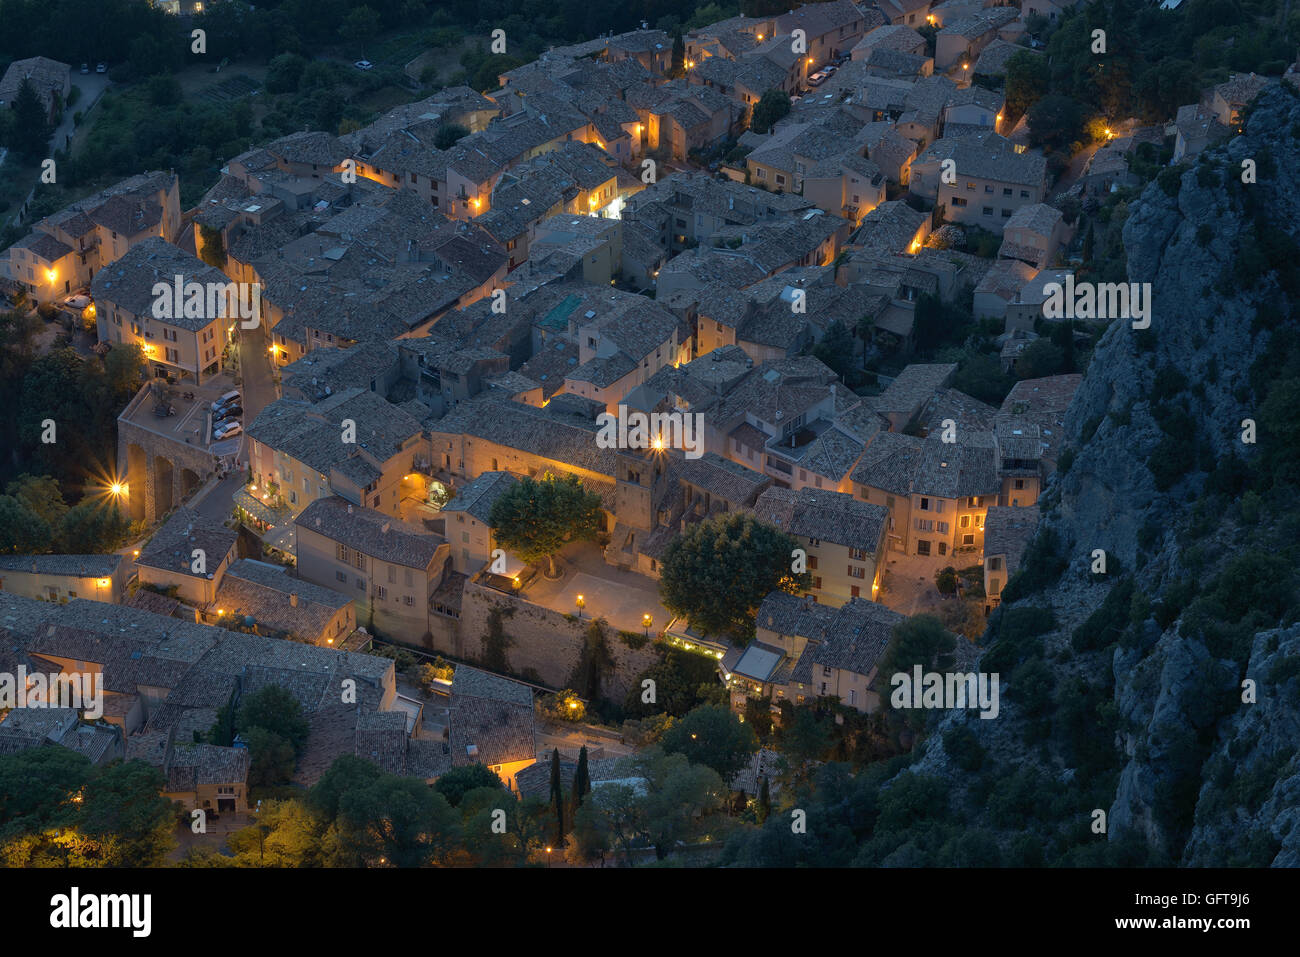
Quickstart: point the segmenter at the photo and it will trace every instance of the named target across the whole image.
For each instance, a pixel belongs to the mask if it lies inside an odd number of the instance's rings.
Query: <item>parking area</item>
[[[198,447],[204,447],[213,444],[210,415],[214,401],[232,390],[231,379],[221,375],[197,387],[188,382],[171,385],[160,379],[151,380],[147,385],[151,393],[125,411],[127,422],[171,440]],[[238,443],[229,441],[233,436],[222,447],[238,448]]]

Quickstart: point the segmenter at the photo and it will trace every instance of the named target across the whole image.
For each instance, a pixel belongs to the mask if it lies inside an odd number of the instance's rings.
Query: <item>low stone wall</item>
[[[590,619],[572,620],[563,614],[467,580],[465,586],[457,631],[453,643],[447,646],[435,636],[436,649],[460,659],[483,662],[493,609],[503,609],[502,627],[509,640],[505,653],[507,670],[520,677],[531,671],[544,684],[559,689],[567,686],[580,660]],[[613,627],[606,625],[606,643],[615,665],[601,676],[602,696],[621,704],[636,676],[659,660],[652,643],[637,649],[630,648]]]

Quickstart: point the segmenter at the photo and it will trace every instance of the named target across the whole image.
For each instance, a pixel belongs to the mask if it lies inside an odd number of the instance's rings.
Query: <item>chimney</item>
[[[352,513],[353,515],[353,507],[351,503],[350,502],[347,506],[347,514],[351,515]]]
[[[290,593],[289,600],[291,607],[298,608],[298,594],[294,592]]]
[[[391,523],[385,522],[381,528],[381,533],[386,534],[390,531]]]

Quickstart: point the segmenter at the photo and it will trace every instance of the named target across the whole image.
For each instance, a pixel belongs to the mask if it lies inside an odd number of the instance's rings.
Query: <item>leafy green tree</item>
[[[578,807],[574,813],[574,825],[571,837],[574,843],[575,853],[580,860],[590,860],[603,853],[611,847],[612,840],[604,813],[590,800]]]
[[[248,696],[241,702],[236,715],[236,728],[248,745],[251,755],[250,782],[260,786],[271,786],[287,783],[292,778],[296,758],[305,744],[309,729],[300,704],[288,691],[277,685],[268,685]]]
[[[144,368],[144,358],[142,348],[136,343],[115,344],[103,359],[104,369],[110,388],[121,401],[134,396],[141,384],[141,374]]]
[[[159,107],[176,106],[183,98],[183,93],[179,81],[169,73],[164,73],[150,78],[147,84],[149,99],[152,105]]]
[[[937,572],[935,576],[935,584],[940,593],[945,594],[955,594],[957,587],[957,574],[954,566],[947,566]]]
[[[324,845],[326,866],[378,866],[417,867],[446,862],[457,846],[459,829],[457,815],[443,795],[420,780],[384,773],[371,766],[371,776],[339,794],[337,800],[337,815],[330,823]]]
[[[343,20],[338,31],[340,38],[364,56],[366,44],[378,34],[380,25],[376,11],[368,6],[361,6],[350,11]]]
[[[104,864],[108,866],[159,867],[176,844],[174,835],[175,811],[172,802],[160,795],[166,784],[161,771],[140,760],[113,762],[98,769],[84,788],[79,831],[101,843]]]
[[[547,835],[554,825],[549,802],[538,797],[527,797],[520,800],[511,794],[475,792],[466,795],[461,807],[465,850],[479,863],[486,866],[523,865],[535,854],[547,846]],[[505,833],[499,833],[494,826],[501,816],[497,811],[504,812]]]
[[[380,772],[375,765],[354,755],[344,754],[334,760],[314,786],[309,790],[308,799],[313,809],[328,823],[337,819],[341,799],[347,791],[366,787]]]
[[[453,768],[442,775],[436,780],[433,786],[448,802],[451,807],[459,807],[462,800],[468,792],[478,789],[500,789],[504,787],[499,777],[484,765],[477,763]]]
[[[724,782],[731,782],[739,772],[748,765],[759,744],[753,729],[728,708],[716,706],[702,706],[693,710],[671,726],[662,739],[661,746],[666,753],[681,753],[694,763],[712,768]]]
[[[1008,117],[1017,118],[1025,113],[1033,104],[1046,95],[1050,87],[1050,74],[1046,57],[1033,51],[1025,50],[1015,54],[1007,61],[1005,94]]]
[[[251,760],[248,783],[255,787],[273,787],[290,783],[295,770],[296,758],[292,744],[282,736],[265,728],[254,726],[243,732],[242,737],[249,749]]]
[[[887,694],[890,680],[895,673],[911,673],[915,665],[920,664],[924,671],[947,671],[954,661],[952,653],[956,647],[956,640],[943,626],[939,619],[933,615],[923,614],[914,616],[894,626],[890,642],[882,656],[878,671],[877,686]]]
[[[99,363],[84,362],[72,349],[64,348],[53,351],[32,361],[23,376],[17,404],[17,443],[24,457],[24,470],[57,476],[68,482],[91,485],[88,464],[112,461],[115,455],[112,439],[117,411]],[[47,420],[53,420],[57,426],[56,442],[43,442]]]
[[[266,80],[266,88],[268,93],[291,93],[296,92],[308,61],[303,57],[293,53],[283,53],[273,58],[268,65]]]
[[[12,495],[0,495],[0,553],[13,554],[43,553],[49,550],[53,535],[51,526]]]
[[[14,497],[28,510],[52,527],[58,526],[68,511],[68,507],[58,484],[52,477],[44,475],[38,477],[25,472],[6,487],[6,494]]]
[[[1065,364],[1065,354],[1063,349],[1046,338],[1039,338],[1026,347],[1017,361],[1016,370],[1020,378],[1029,379],[1055,375],[1063,371]]]
[[[796,782],[805,779],[809,765],[826,757],[833,743],[831,724],[812,705],[797,706],[787,701],[781,701],[782,718],[777,735],[781,753]]]
[[[111,552],[124,545],[129,536],[130,522],[116,505],[94,499],[85,499],[65,513],[57,529],[56,543],[60,552],[76,554],[95,554]]]
[[[776,123],[790,112],[791,104],[788,94],[779,89],[772,89],[763,93],[759,101],[753,108],[750,121],[750,131],[761,134],[768,133]]]
[[[813,355],[843,379],[854,368],[854,341],[851,333],[840,320],[836,319],[830,323],[821,341],[814,347]]]
[[[307,802],[300,800],[264,800],[254,823],[230,835],[225,842],[234,855],[237,866],[256,867],[297,868],[322,866],[323,824]]]
[[[593,793],[593,803],[603,814],[610,833],[630,864],[632,848],[642,846],[654,846],[658,860],[666,858],[680,840],[687,838],[699,827],[702,816],[720,807],[727,788],[715,771],[702,765],[692,764],[683,754],[667,754],[657,746],[653,746],[620,763],[630,777],[641,777],[645,783],[643,788],[622,784],[606,784]]]
[[[278,685],[268,685],[242,699],[238,712],[237,727],[241,733],[255,727],[261,727],[280,735],[298,752],[304,746],[309,732],[308,724],[302,713],[301,704],[284,688]]]
[[[754,634],[754,617],[763,599],[775,589],[794,593],[812,584],[808,573],[792,573],[793,552],[799,545],[793,537],[747,514],[735,512],[695,524],[669,543],[664,552],[659,590],[664,604],[674,614],[688,617],[692,625],[711,635],[731,635],[745,641]]]
[[[556,576],[554,554],[569,542],[593,539],[600,531],[602,520],[600,497],[584,488],[574,475],[558,477],[548,473],[540,480],[525,477],[493,503],[490,520],[498,545],[532,565],[547,560],[550,578]]]
[[[36,748],[0,756],[0,843],[18,834],[33,834],[74,824],[78,811],[74,798],[88,782],[94,770],[88,759],[76,752],[65,748]]]
[[[1194,64],[1188,60],[1176,58],[1160,58],[1137,78],[1133,91],[1144,118],[1151,120],[1164,119],[1175,115],[1179,106],[1198,101],[1200,94],[1196,80],[1198,72]]]
[[[227,255],[223,237],[221,231],[214,227],[198,224],[200,238],[202,243],[199,255],[204,262],[217,269],[224,269],[227,263]]]
[[[1003,373],[997,356],[981,353],[976,353],[962,361],[954,378],[954,387],[982,401],[999,405],[1013,386],[1016,379]]]
[[[434,144],[437,149],[442,150],[450,149],[458,141],[468,135],[470,131],[462,125],[456,124],[447,124],[439,129],[435,136]]]
[[[1038,100],[1027,110],[1031,139],[1034,144],[1056,149],[1065,148],[1083,136],[1084,116],[1083,108],[1079,102],[1070,97],[1057,94],[1050,94]]]
[[[48,115],[30,79],[23,79],[15,96],[12,107],[15,115],[14,129],[11,138],[11,144],[16,154],[32,162],[46,157],[51,129],[48,120]]]

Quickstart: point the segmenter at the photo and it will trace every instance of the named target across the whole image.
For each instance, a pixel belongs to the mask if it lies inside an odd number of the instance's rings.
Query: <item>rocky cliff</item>
[[[1239,136],[1154,180],[1129,207],[1123,231],[1130,283],[1151,283],[1153,310],[1148,330],[1114,320],[1099,344],[1068,414],[1068,454],[1043,498],[1044,521],[1027,558],[1031,573],[1008,588],[1009,601],[990,621],[982,670],[1002,672],[1005,704],[1000,719],[985,722],[960,713],[945,715],[908,772],[960,781],[954,801],[978,799],[993,787],[964,772],[954,741],[977,740],[996,769],[1032,776],[1041,806],[1027,805],[1022,821],[1007,820],[1008,802],[991,800],[977,822],[1007,840],[1019,830],[1041,838],[1048,863],[1300,866],[1300,631],[1294,569],[1300,522],[1295,445],[1300,366],[1295,305],[1300,285],[1300,190],[1300,97],[1279,84],[1258,97]],[[1108,553],[1105,575],[1091,573],[1096,548]]]

